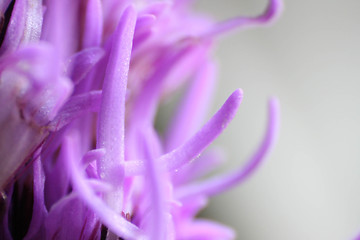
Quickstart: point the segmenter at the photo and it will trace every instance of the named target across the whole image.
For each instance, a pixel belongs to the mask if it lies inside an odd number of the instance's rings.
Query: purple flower
[[[213,221],[194,218],[205,205],[209,197],[224,191],[246,179],[268,154],[275,141],[278,129],[279,108],[276,99],[269,100],[269,119],[266,133],[258,149],[244,167],[224,175],[204,180],[198,180],[205,174],[217,167],[222,157],[214,150],[202,154],[205,149],[226,127],[235,115],[243,96],[241,89],[234,91],[212,118],[202,125],[209,100],[214,89],[215,67],[210,54],[217,37],[232,30],[268,24],[278,16],[281,10],[281,0],[270,0],[267,9],[259,17],[239,17],[220,23],[191,12],[191,1],[181,0],[168,1],[64,0],[5,0],[0,3],[0,147],[0,185],[2,192],[0,226],[0,239],[230,239],[234,239],[234,231]],[[186,90],[164,132],[155,129],[155,119],[160,104],[180,90]]]

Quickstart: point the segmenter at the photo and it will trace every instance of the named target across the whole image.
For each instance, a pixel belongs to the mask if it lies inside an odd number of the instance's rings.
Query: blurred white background
[[[232,33],[221,40],[214,54],[219,64],[219,79],[216,97],[211,113],[215,112],[233,90],[240,87],[245,91],[245,97],[236,118],[216,143],[224,147],[228,158],[228,164],[222,171],[237,166],[241,166],[251,154],[261,139],[266,123],[266,109],[268,96],[275,95],[280,99],[282,111],[281,131],[279,141],[271,156],[246,183],[212,200],[204,215],[218,220],[237,229],[238,239],[251,240],[340,240],[353,238],[360,230],[360,19],[360,0],[287,0],[285,4],[285,10],[281,18],[272,27],[255,29]],[[267,0],[197,0],[196,9],[210,14],[219,20],[240,15],[255,15],[261,12],[267,4]]]

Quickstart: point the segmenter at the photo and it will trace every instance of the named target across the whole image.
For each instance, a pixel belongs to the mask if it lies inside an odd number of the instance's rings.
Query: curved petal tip
[[[242,102],[243,96],[243,90],[240,88],[239,88],[235,90],[230,96],[226,102],[231,101],[235,103],[237,105],[238,105]]]
[[[262,14],[260,18],[265,22],[267,23],[271,23],[279,18],[283,11],[284,6],[282,0],[270,0],[266,9],[266,11]]]

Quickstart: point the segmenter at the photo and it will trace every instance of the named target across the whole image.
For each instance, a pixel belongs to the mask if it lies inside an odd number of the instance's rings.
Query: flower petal
[[[207,38],[212,38],[236,29],[241,29],[255,27],[261,25],[266,25],[271,23],[277,19],[280,15],[282,11],[283,7],[282,0],[270,0],[266,9],[261,15],[254,17],[237,17],[218,24],[214,26],[211,30],[201,36]]]
[[[105,148],[105,155],[97,163],[98,171],[101,178],[118,188],[111,194],[106,195],[107,201],[112,208],[116,208],[117,212],[121,212],[122,201],[122,176],[120,176],[122,169],[121,163],[124,162],[124,135],[125,113],[125,108],[127,81],[132,47],[132,43],[136,20],[136,13],[134,8],[130,6],[125,11],[114,34],[112,41],[112,46],[106,71],[103,87],[103,91],[98,123],[97,136],[97,148]]]
[[[272,149],[276,141],[279,128],[279,109],[278,102],[275,98],[269,100],[269,118],[266,132],[261,144],[257,150],[254,154],[249,160],[244,167],[237,170],[232,173],[220,176],[198,183],[188,185],[178,189],[175,194],[178,199],[187,198],[198,194],[207,196],[217,194],[223,191],[227,190],[233,186],[239,184],[248,178],[256,169],[260,164],[268,155]]]
[[[44,237],[45,229],[43,224],[48,214],[47,210],[45,206],[44,193],[44,188],[45,176],[42,168],[40,156],[33,163],[33,173],[34,179],[33,186],[34,195],[33,214],[29,228],[24,240],[30,240],[35,238],[40,239]],[[39,149],[38,155],[40,151]]]
[[[93,229],[96,225],[98,220],[94,214],[86,208],[82,202],[76,194],[70,194],[62,199],[52,206],[48,216],[45,223],[46,229],[46,239],[88,239],[91,234]]]
[[[83,35],[83,48],[94,47],[100,46],[102,40],[103,26],[103,21],[102,4],[100,0],[88,0],[87,3],[86,10],[85,23]]]
[[[26,17],[26,0],[18,0],[20,1],[15,1],[10,20],[8,24],[4,39],[0,48],[0,55],[4,54],[6,52],[10,52],[16,50],[19,46],[24,32]]]
[[[92,189],[88,184],[84,175],[80,170],[76,163],[76,161],[72,146],[75,144],[74,140],[70,136],[66,136],[62,148],[64,148],[67,153],[66,163],[66,167],[70,173],[72,185],[74,189],[82,200],[91,210],[95,212],[100,219],[109,229],[120,237],[127,239],[143,239],[143,235],[140,230],[136,226],[129,222],[120,215],[105,204],[95,193]]]
[[[150,203],[151,209],[149,222],[148,226],[150,227],[149,232],[149,240],[165,240],[167,239],[165,235],[167,231],[166,230],[167,225],[165,216],[167,211],[165,203],[165,187],[166,177],[161,166],[155,157],[156,153],[151,150],[155,147],[152,146],[154,141],[152,135],[152,131],[144,129],[144,130],[140,132],[141,136],[139,138],[140,141],[139,146],[140,144],[139,150],[144,152],[144,157],[147,159],[145,163],[145,176],[147,180],[146,183],[146,188],[151,191],[148,191],[150,199]]]
[[[69,123],[83,114],[90,111],[94,112],[98,112],[100,108],[102,92],[100,91],[94,91],[76,96],[71,97],[68,102],[64,105],[57,115],[54,120],[51,121],[47,126],[50,131],[57,131]]]
[[[83,50],[73,55],[68,61],[67,72],[70,77],[75,84],[77,84],[87,76],[88,74],[104,55],[104,52],[101,48],[97,47],[92,47]]]
[[[237,110],[241,102],[243,94],[242,95],[242,90],[238,89],[228,98],[224,104],[218,111],[197,133],[181,146],[166,154],[160,157],[160,161],[162,161],[166,169],[170,171],[178,169],[184,165],[188,163],[199,155],[226,127],[234,117]],[[144,173],[144,161],[140,161],[134,160],[125,162],[125,172],[126,176],[130,176]]]
[[[176,113],[167,131],[165,143],[166,143],[166,151],[171,151],[182,144],[192,136],[201,125],[207,111],[211,96],[214,89],[215,81],[215,67],[213,63],[207,62],[201,67],[195,79],[191,85]]]

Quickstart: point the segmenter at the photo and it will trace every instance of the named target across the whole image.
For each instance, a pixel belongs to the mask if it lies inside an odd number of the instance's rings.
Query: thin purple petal
[[[175,170],[190,162],[200,154],[213,140],[217,138],[219,134],[223,131],[233,118],[241,102],[243,94],[242,95],[242,90],[238,89],[228,98],[224,104],[212,118],[192,137],[185,143],[171,152],[168,153],[160,157],[160,161],[162,161],[168,171]],[[135,160],[126,162],[125,169],[125,174],[128,176],[140,174],[144,172],[144,162]]]
[[[101,148],[105,149],[105,154],[103,158],[98,161],[98,170],[101,178],[118,187],[112,194],[106,195],[107,201],[111,207],[116,209],[120,213],[122,204],[122,174],[123,168],[121,164],[124,162],[124,135],[125,113],[125,106],[127,82],[130,60],[130,56],[132,48],[132,42],[136,20],[136,13],[133,7],[129,6],[125,11],[113,38],[113,42],[104,80],[103,90],[97,133],[97,148]]]
[[[207,38],[212,38],[236,29],[241,29],[255,27],[261,25],[267,25],[271,23],[277,19],[281,14],[283,7],[282,0],[269,0],[268,5],[265,11],[261,15],[254,17],[237,17],[218,24],[213,27],[209,32],[205,33],[202,37]]]
[[[233,186],[239,184],[248,178],[268,155],[276,142],[277,137],[279,129],[279,121],[280,111],[277,99],[271,99],[269,102],[269,117],[268,121],[267,130],[264,137],[262,142],[257,150],[244,167],[232,173],[221,176],[216,177],[212,179],[202,182],[188,185],[178,189],[176,195],[178,199],[189,197],[200,194],[210,196],[227,190]]]
[[[94,91],[76,96],[71,97],[67,103],[63,107],[59,112],[54,120],[51,121],[48,125],[48,129],[51,131],[57,131],[69,123],[73,120],[76,119],[83,114],[87,112],[98,112],[100,108],[101,102],[102,93],[99,89],[99,91]]]

